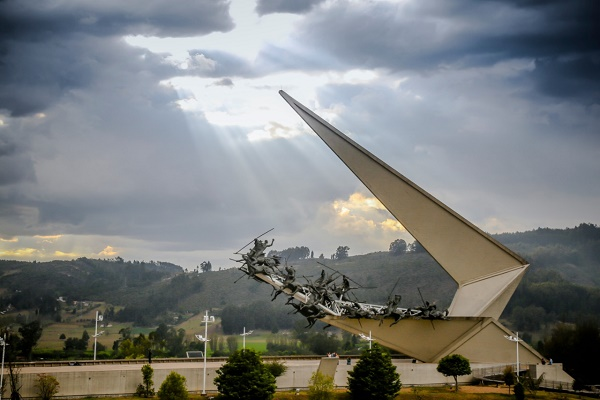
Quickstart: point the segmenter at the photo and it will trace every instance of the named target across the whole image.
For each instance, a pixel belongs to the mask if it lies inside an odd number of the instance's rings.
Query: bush
[[[309,387],[308,396],[309,400],[329,400],[333,398],[334,382],[334,378],[331,376],[322,374],[320,371],[315,371],[317,372],[313,373],[309,382]]]
[[[273,361],[268,363],[264,363],[265,366],[272,375],[276,378],[282,375],[286,372],[287,368],[287,366],[283,363],[277,361]]]
[[[517,400],[524,400],[525,396],[525,392],[524,387],[520,382],[517,382],[514,387],[514,391],[515,397]]]
[[[171,371],[161,385],[158,392],[158,398],[161,400],[187,400],[189,396],[186,386],[186,378],[174,371]]]
[[[54,376],[43,374],[38,374],[36,382],[34,386],[36,389],[38,396],[37,398],[41,400],[50,400],[58,393],[60,385],[58,381]]]

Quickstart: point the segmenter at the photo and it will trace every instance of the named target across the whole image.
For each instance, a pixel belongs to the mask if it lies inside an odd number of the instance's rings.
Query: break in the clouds
[[[375,154],[486,231],[499,232],[551,227],[562,228],[585,222],[598,223],[600,156],[600,50],[597,1],[532,1],[277,1],[89,2],[45,2],[0,0],[0,258],[37,259],[88,257],[165,260],[192,267],[207,259],[219,267],[228,267],[228,256],[255,236],[273,227],[277,248],[307,246],[317,254],[331,255],[340,244],[350,246],[350,254],[384,250],[397,238],[412,240],[360,183],[309,129],[276,93],[282,88]]]

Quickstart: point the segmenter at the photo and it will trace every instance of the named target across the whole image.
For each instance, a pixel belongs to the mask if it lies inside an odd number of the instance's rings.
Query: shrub
[[[517,382],[514,387],[514,391],[515,397],[517,400],[524,400],[525,396],[525,392],[524,387],[520,382]]]
[[[334,378],[331,376],[323,374],[319,371],[315,371],[317,372],[313,373],[309,382],[309,387],[308,396],[309,400],[329,400],[333,398],[334,382]]]
[[[272,375],[276,378],[282,375],[286,372],[287,368],[287,366],[283,363],[276,361],[271,361],[273,362],[264,363],[265,366]]]
[[[188,392],[186,386],[186,378],[174,371],[171,371],[161,385],[158,392],[158,396],[160,400],[188,400]]]
[[[38,374],[36,382],[34,386],[36,389],[38,396],[37,398],[41,400],[50,400],[58,393],[60,385],[58,381],[54,376],[43,374]]]

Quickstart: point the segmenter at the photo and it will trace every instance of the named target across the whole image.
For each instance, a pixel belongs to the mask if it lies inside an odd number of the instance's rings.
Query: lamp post
[[[205,323],[205,332],[204,337],[201,335],[195,335],[196,338],[204,343],[204,349],[203,356],[204,360],[203,377],[203,383],[202,396],[206,395],[206,362],[207,346],[207,342],[211,340],[207,336],[208,327],[208,323],[215,321],[215,317],[209,315],[207,310],[203,318],[202,322]]]
[[[246,336],[251,334],[254,332],[251,330],[247,332],[246,331],[245,327],[243,328],[243,332],[244,333],[240,334],[243,338],[243,350],[245,350],[246,338]]]
[[[5,354],[6,340],[6,335],[3,336],[5,337],[0,338],[0,345],[3,347],[2,352],[2,358],[0,370],[0,400],[2,399],[3,385],[4,365]]]
[[[104,330],[99,333],[98,332],[98,321],[103,321],[103,315],[99,315],[99,311],[96,311],[95,324],[94,344],[94,361],[96,361],[96,357],[97,351],[96,353],[97,345],[97,337],[103,334]]]
[[[503,336],[508,340],[516,343],[516,371],[517,379],[519,376],[519,342],[523,340],[518,338],[518,332],[516,332],[516,336],[508,335]]]
[[[369,348],[371,351],[372,347],[372,341],[374,341],[377,339],[373,339],[371,335],[371,331],[369,331],[369,336],[367,336],[361,333],[359,336],[364,340],[367,340],[369,343]]]

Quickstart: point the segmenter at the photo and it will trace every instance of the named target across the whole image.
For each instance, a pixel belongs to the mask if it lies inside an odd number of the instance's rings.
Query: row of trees
[[[407,253],[421,253],[426,251],[419,242],[415,241],[409,244],[405,240],[401,239],[397,239],[390,243],[389,249],[389,253],[396,256],[401,255]]]
[[[35,347],[42,334],[43,330],[39,320],[35,320],[28,323],[23,323],[16,332],[6,327],[2,329],[0,334],[6,341],[6,359],[9,361],[14,361],[19,356],[31,361],[33,348]]]
[[[221,324],[224,334],[228,335],[233,334],[241,334],[244,328],[248,330],[260,329],[270,331],[275,333],[282,329],[291,329],[299,318],[289,313],[289,309],[273,303],[265,301],[260,301],[249,304],[233,305],[228,305],[223,308],[221,312]]]
[[[587,319],[574,324],[559,323],[552,331],[551,335],[541,345],[540,352],[548,357],[552,357],[555,361],[563,363],[564,370],[572,376],[576,382],[576,386],[580,387],[585,385],[596,384],[600,381],[600,376],[597,365],[600,358],[600,327],[597,319]]]
[[[155,331],[150,332],[147,336],[142,333],[138,334],[136,337],[132,336],[130,327],[119,330],[121,336],[113,345],[113,351],[116,355],[116,358],[141,358],[146,357],[151,354],[157,357],[184,357],[187,349],[188,345],[185,339],[185,330],[167,326],[162,322]]]
[[[217,372],[217,376],[214,380],[220,394],[224,399],[252,400],[271,399],[276,389],[275,378],[270,368],[264,364],[257,353],[251,350],[242,350],[232,354],[227,361]],[[348,372],[348,392],[352,399],[369,400],[389,400],[394,399],[400,390],[402,385],[400,378],[388,352],[375,343],[372,348],[366,349],[352,370]],[[470,374],[471,370],[469,360],[458,354],[452,354],[441,359],[438,365],[437,370],[446,376],[452,376],[455,380],[457,392],[458,390],[457,377]],[[324,375],[317,371],[311,376],[309,388],[309,399],[329,399],[334,387],[333,377]],[[279,369],[280,374],[286,371]]]
[[[243,400],[271,400],[276,390],[276,377],[284,373],[286,369],[284,365],[276,362],[264,363],[258,353],[252,350],[239,350],[230,355],[226,363],[217,370],[214,380],[221,398]],[[400,377],[392,363],[389,354],[376,344],[372,349],[366,350],[348,376],[348,391],[352,399],[371,400],[390,400],[395,398],[401,387]],[[189,398],[184,377],[172,371],[161,385],[157,395],[160,400],[185,400]],[[334,388],[333,377],[321,373],[317,371],[311,376],[309,388],[309,399],[329,399]],[[151,397],[154,393],[151,367],[147,365],[142,367],[143,383],[138,386],[138,396]]]

